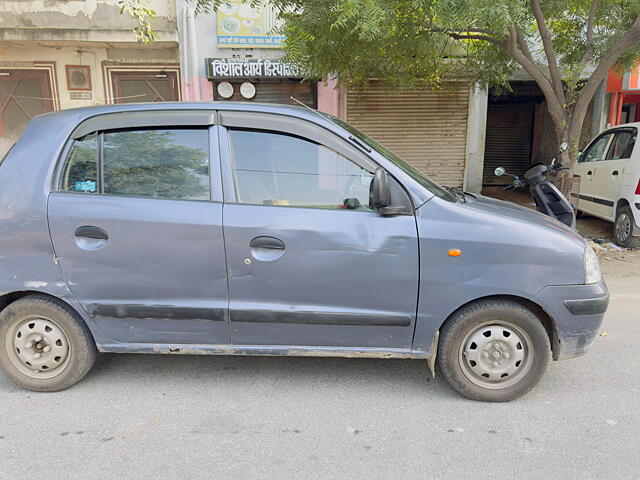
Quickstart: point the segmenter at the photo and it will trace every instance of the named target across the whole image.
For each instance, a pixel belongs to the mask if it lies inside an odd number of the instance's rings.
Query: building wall
[[[111,72],[135,71],[150,72],[154,69],[161,71],[171,71],[172,78],[179,75],[178,37],[175,0],[150,0],[149,7],[157,12],[153,27],[159,39],[152,44],[139,44],[134,30],[138,22],[126,14],[121,14],[116,0],[0,0],[0,82],[0,106],[13,96],[12,107],[17,108],[16,101],[31,102],[38,100],[33,95],[12,93],[12,79],[33,72],[47,71],[49,84],[47,94],[51,99],[44,111],[116,102],[111,81]],[[16,128],[5,108],[5,117],[0,111],[0,156],[14,142],[23,125]],[[68,82],[66,66],[73,66],[90,75],[90,88],[70,90]]]
[[[37,68],[44,64],[52,64],[54,79],[57,88],[56,109],[73,108],[108,103],[114,99],[107,98],[107,92],[103,65],[112,64],[135,66],[142,64],[176,64],[178,56],[177,46],[168,46],[160,48],[141,48],[136,44],[129,48],[119,47],[70,46],[64,47],[28,46],[23,44],[19,46],[0,44],[0,68]],[[65,65],[85,65],[90,67],[91,89],[91,99],[73,99],[67,84]]]
[[[134,19],[126,15],[121,15],[117,0],[68,0],[64,1],[48,0],[2,0],[1,5],[2,14],[0,18],[0,40],[17,41],[63,42],[68,41],[109,42],[136,42],[133,30],[137,24]],[[153,28],[159,35],[159,41],[176,41],[176,17],[174,0],[150,0],[149,7],[157,13]]]
[[[218,14],[214,12],[197,15],[193,15],[193,5],[178,1],[178,29],[180,37],[181,63],[183,78],[182,94],[185,99],[200,101],[212,101],[214,84],[206,78],[205,58],[265,59],[279,59],[284,55],[280,48],[218,48],[217,31]],[[191,29],[195,30],[193,35]]]

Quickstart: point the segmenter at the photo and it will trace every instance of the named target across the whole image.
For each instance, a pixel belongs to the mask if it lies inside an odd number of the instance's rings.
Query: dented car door
[[[363,152],[332,134],[303,121],[247,112],[221,112],[220,142],[225,197],[224,212],[224,229],[229,279],[231,340],[233,344],[303,346],[410,348],[415,324],[418,284],[418,248],[415,218],[409,204],[406,215],[383,217],[369,205],[371,180],[376,166]]]

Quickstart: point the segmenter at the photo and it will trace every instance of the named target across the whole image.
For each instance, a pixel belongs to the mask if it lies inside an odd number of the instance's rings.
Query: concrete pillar
[[[593,99],[593,104],[591,128],[591,136],[594,137],[599,133],[606,128],[607,122],[607,117],[609,106],[605,100],[606,96],[605,81],[602,81],[597,89]]]
[[[334,78],[330,78],[317,83],[317,105],[319,111],[329,114],[344,120],[344,91],[343,87],[339,86]]]
[[[464,177],[463,190],[474,193],[480,193],[482,189],[484,157],[486,130],[488,95],[488,91],[486,87],[479,84],[475,84],[470,89],[468,108],[467,133],[466,144]]]

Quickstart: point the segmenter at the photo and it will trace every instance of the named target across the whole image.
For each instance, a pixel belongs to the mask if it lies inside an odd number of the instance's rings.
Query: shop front
[[[382,82],[371,81],[367,88],[356,90],[347,88],[344,116],[348,122],[387,147],[428,177],[443,185],[455,187],[466,187],[467,143],[469,110],[470,84],[465,82],[452,82],[439,89],[424,87],[410,90],[394,88]]]
[[[268,103],[297,104],[295,99],[313,108],[317,108],[316,82],[303,81],[292,67],[276,59],[261,59],[207,58],[205,63],[206,67],[206,76],[210,83],[214,101],[239,101]]]
[[[613,126],[621,124],[640,121],[640,80],[640,65],[636,65],[631,71],[623,74],[612,70],[609,73],[607,81],[607,94],[610,94],[610,98],[608,120],[608,126]]]

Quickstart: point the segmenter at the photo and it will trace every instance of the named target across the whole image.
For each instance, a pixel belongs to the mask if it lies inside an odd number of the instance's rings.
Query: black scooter
[[[496,168],[494,172],[496,176],[508,175],[514,178],[513,183],[502,190],[509,190],[527,185],[528,184],[530,188],[530,192],[534,199],[538,211],[558,220],[571,228],[575,229],[576,221],[574,207],[571,203],[560,191],[554,184],[547,180],[547,174],[561,170],[569,170],[560,163],[556,163],[555,158],[549,166],[542,163],[536,163],[530,166],[523,174],[524,181],[518,176],[507,173],[503,167]]]

